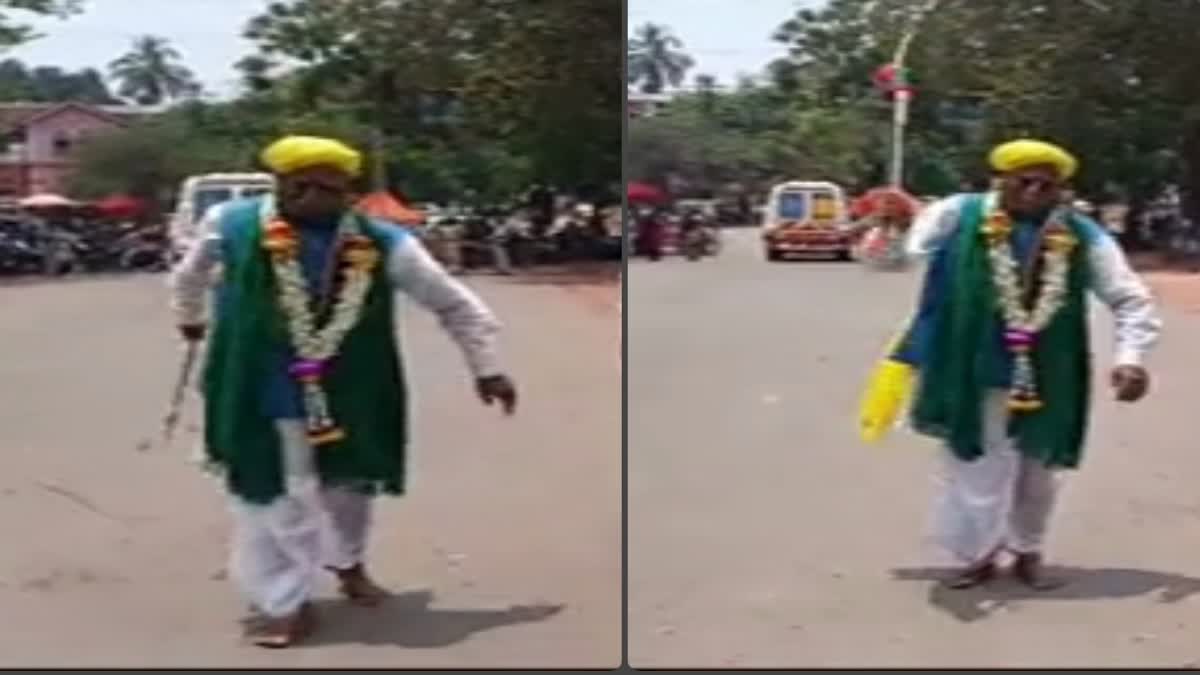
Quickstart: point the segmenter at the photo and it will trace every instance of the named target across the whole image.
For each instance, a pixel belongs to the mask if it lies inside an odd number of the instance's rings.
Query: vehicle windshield
[[[193,221],[199,221],[207,212],[212,207],[216,205],[233,199],[233,193],[232,188],[224,187],[211,187],[197,190],[194,197],[193,213],[192,216]]]
[[[244,197],[254,197],[271,193],[273,190],[269,187],[251,187],[243,190],[242,195]]]
[[[812,195],[812,215],[814,219],[821,220],[834,220],[837,216],[837,203],[834,195],[827,192],[819,192]]]
[[[807,214],[807,201],[806,194],[801,192],[785,192],[779,196],[777,210],[778,218],[786,220],[804,220]]]

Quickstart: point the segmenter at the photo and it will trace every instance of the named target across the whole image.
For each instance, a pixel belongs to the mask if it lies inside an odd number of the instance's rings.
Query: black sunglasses
[[[287,186],[287,190],[297,196],[302,196],[311,192],[315,192],[326,197],[340,197],[347,193],[346,189],[308,180],[297,180],[290,182]]]
[[[1057,187],[1057,182],[1050,179],[1034,177],[1024,176],[1016,179],[1018,185],[1022,191],[1034,188],[1039,192],[1045,193],[1050,191]]]

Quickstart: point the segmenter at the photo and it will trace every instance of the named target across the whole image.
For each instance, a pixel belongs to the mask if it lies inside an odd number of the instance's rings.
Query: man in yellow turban
[[[264,150],[261,161],[277,175],[277,195],[227,203],[210,211],[201,227],[203,234],[172,274],[173,305],[182,336],[192,342],[206,337],[205,302],[213,269],[219,264],[222,271],[204,381],[206,452],[211,465],[223,472],[231,497],[234,526],[230,570],[257,615],[248,637],[263,647],[287,647],[313,628],[312,598],[323,567],[334,573],[346,598],[361,605],[376,605],[386,594],[368,576],[365,565],[371,495],[403,493],[408,430],[406,389],[396,334],[393,290],[401,290],[438,316],[441,324],[463,352],[483,403],[501,403],[506,413],[515,411],[517,391],[500,366],[496,345],[499,323],[480,299],[437,264],[407,230],[363,217],[351,209],[352,186],[362,169],[360,153],[333,139],[289,136]]]
[[[1006,551],[1015,557],[1014,573],[1022,582],[1041,590],[1058,584],[1043,575],[1042,550],[1060,471],[1080,466],[1089,414],[1090,342],[1086,294],[1091,291],[1110,308],[1115,318],[1115,351],[1110,381],[1117,401],[1134,402],[1145,396],[1150,380],[1142,363],[1162,329],[1149,291],[1132,269],[1117,242],[1101,226],[1061,201],[1061,190],[1078,169],[1078,161],[1061,147],[1037,140],[1019,140],[996,147],[989,159],[999,178],[988,193],[956,195],[928,206],[916,219],[905,246],[909,256],[930,259],[915,318],[889,359],[912,366],[919,376],[911,413],[913,429],[937,439],[946,447],[940,458],[945,473],[935,514],[936,537],[961,567],[947,583],[957,589],[985,582],[996,573],[998,556]]]

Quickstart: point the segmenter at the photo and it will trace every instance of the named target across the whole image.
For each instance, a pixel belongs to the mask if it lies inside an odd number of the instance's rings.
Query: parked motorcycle
[[[685,215],[682,221],[680,245],[681,252],[688,261],[697,261],[707,255],[715,255],[714,237],[705,217],[701,213],[692,212]]]
[[[40,245],[30,237],[17,233],[4,232],[0,231],[0,275],[11,276],[37,274],[43,273],[45,266],[45,255]]]

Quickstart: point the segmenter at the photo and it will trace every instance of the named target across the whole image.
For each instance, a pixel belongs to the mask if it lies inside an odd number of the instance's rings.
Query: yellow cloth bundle
[[[274,173],[284,175],[315,166],[328,166],[333,167],[350,176],[357,177],[362,171],[362,155],[342,142],[331,139],[311,136],[288,136],[274,143],[264,150],[261,156],[262,162]]]
[[[884,358],[878,362],[869,380],[860,403],[859,422],[860,438],[867,443],[875,443],[882,439],[894,426],[904,407],[910,399],[916,382],[916,370],[913,366],[890,358],[907,331],[907,326],[889,342]]]

